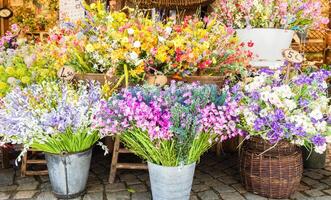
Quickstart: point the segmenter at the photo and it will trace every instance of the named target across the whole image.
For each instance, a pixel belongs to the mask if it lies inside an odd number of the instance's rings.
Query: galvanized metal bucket
[[[176,167],[167,167],[158,165],[148,162],[148,166],[151,185],[153,200],[189,200],[192,186],[193,179],[196,163],[188,165]]]
[[[91,159],[92,153],[92,148],[88,150],[83,152],[72,154],[68,154],[58,155],[45,153],[49,175],[50,180],[52,187],[54,195],[58,198],[65,199],[75,198],[82,195],[85,191],[87,181],[88,177]]]

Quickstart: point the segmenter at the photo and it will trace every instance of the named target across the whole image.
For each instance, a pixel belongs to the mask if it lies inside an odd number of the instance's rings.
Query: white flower
[[[294,96],[290,87],[291,86],[286,85],[282,85],[278,87],[273,88],[275,89],[274,90],[277,94],[278,95],[283,98],[290,98]]]
[[[321,146],[315,146],[314,149],[316,153],[323,154],[326,150],[327,144],[326,143]]]
[[[130,27],[127,31],[129,35],[130,35],[134,34],[134,30],[131,28]]]
[[[304,144],[304,140],[299,138],[295,139],[290,143],[300,146],[303,146]]]
[[[133,45],[134,48],[139,48],[141,45],[140,41],[135,41]]]
[[[261,117],[266,117],[269,113],[267,108],[266,108],[262,110],[261,110],[259,114],[260,114]]]
[[[287,107],[288,110],[290,111],[294,110],[297,106],[296,102],[294,100],[286,99],[284,101],[284,106]]]
[[[163,37],[159,36],[158,39],[162,44],[166,39]]]
[[[136,52],[133,52],[129,53],[129,55],[130,59],[135,61],[136,60],[138,59],[138,54]]]
[[[310,117],[316,119],[314,120],[319,120],[323,118],[323,114],[320,109],[319,107],[315,108],[309,115]]]
[[[322,122],[317,122],[315,125],[317,131],[321,132],[325,132],[327,128],[327,122],[325,121],[320,121]]]
[[[166,27],[165,31],[168,35],[172,32],[172,28],[170,27]]]
[[[328,86],[326,82],[327,81],[323,81],[321,85],[323,89],[329,88],[328,87]]]

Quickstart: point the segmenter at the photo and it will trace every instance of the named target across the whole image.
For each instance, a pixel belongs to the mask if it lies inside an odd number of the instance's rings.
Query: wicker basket
[[[131,3],[140,6],[138,7],[150,8],[154,8],[173,9],[180,9],[195,8],[199,6],[207,5],[213,1],[214,0],[129,0],[130,2]]]
[[[326,35],[326,45],[329,47],[331,47],[331,30],[329,30],[331,29],[327,30]]]
[[[176,78],[172,77],[167,79],[171,80],[182,81],[188,83],[199,82],[201,84],[214,84],[221,88],[224,85],[225,81],[225,77],[223,76],[187,76],[189,77],[180,78]]]
[[[312,30],[308,32],[308,38],[311,39],[324,39],[326,36],[326,31],[324,30]]]
[[[303,168],[302,154],[300,148],[296,147],[296,146],[285,141],[280,142],[274,147],[271,150],[267,151],[273,145],[259,138],[252,138],[246,142],[245,140],[240,157],[240,172],[242,183],[247,190],[265,197],[272,198],[288,198],[295,192],[299,185],[302,176]]]
[[[100,82],[102,85],[106,83],[106,81],[110,84],[116,84],[118,80],[118,77],[114,77],[110,78],[105,74],[95,73],[86,73],[84,74],[76,74],[74,78],[79,81],[80,80],[84,80],[82,81],[89,80],[94,80]]]

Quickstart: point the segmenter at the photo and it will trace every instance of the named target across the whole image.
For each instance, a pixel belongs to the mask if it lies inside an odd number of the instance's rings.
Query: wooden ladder
[[[119,136],[116,136],[115,139],[112,157],[111,165],[110,170],[109,183],[114,183],[116,176],[117,169],[121,169],[140,170],[147,170],[147,164],[143,163],[119,163],[118,160],[119,154],[128,154],[132,153],[132,152],[125,148],[121,148],[120,145],[120,140]]]
[[[42,175],[46,175],[48,174],[48,170],[28,170],[28,166],[31,165],[46,165],[46,160],[44,159],[33,159],[29,157],[29,151],[31,154],[31,156],[35,155],[39,153],[40,153],[40,151],[32,150],[34,149],[29,149],[25,154],[23,157],[21,165],[21,175],[22,177],[29,176]]]

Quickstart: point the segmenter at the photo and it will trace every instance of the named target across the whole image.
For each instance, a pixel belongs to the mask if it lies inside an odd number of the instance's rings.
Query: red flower
[[[250,41],[247,43],[248,47],[253,47],[254,45],[255,44],[251,41]]]

